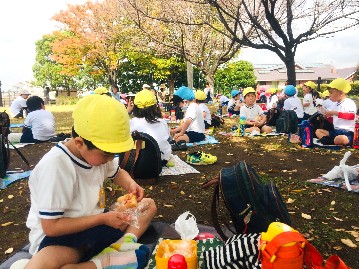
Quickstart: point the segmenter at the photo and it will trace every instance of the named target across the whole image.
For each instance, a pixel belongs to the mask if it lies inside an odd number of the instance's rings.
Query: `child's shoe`
[[[217,157],[210,154],[208,154],[201,152],[193,152],[195,153],[187,154],[186,158],[186,162],[193,165],[206,165],[215,163],[217,161]]]

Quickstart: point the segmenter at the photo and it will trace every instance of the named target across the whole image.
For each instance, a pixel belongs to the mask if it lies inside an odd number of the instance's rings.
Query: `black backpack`
[[[10,119],[8,114],[4,111],[5,112],[0,112],[0,127],[1,131],[0,136],[0,178],[4,178],[9,167],[10,161],[10,153],[9,144],[11,145],[24,161],[29,167],[30,167],[29,163],[22,153],[8,140],[8,136],[10,133]]]
[[[213,225],[218,233],[223,239],[227,239],[230,234],[237,234],[258,233],[266,231],[271,222],[278,221],[291,225],[290,217],[286,205],[275,184],[271,181],[265,185],[260,177],[251,166],[244,161],[233,166],[221,169],[219,178],[215,178],[203,185],[204,188],[216,184],[213,196],[211,211]],[[220,200],[222,200],[230,215],[232,224],[226,223],[224,218],[219,219]],[[227,229],[223,230],[220,222],[224,222]]]
[[[281,113],[280,117],[277,119],[276,124],[276,132],[279,133],[296,133],[298,128],[298,118],[294,110],[283,110]]]
[[[151,184],[156,184],[158,180],[159,176],[162,171],[161,157],[161,153],[157,141],[153,137],[148,134],[136,131],[132,132],[132,136],[135,141],[135,148],[127,152],[119,154],[119,159],[120,167],[125,170],[140,184],[146,185]]]
[[[268,110],[267,122],[266,124],[270,126],[276,126],[276,122],[279,117],[281,113],[282,112],[278,109],[276,108],[272,108]]]
[[[5,112],[0,112],[0,126],[1,130],[0,137],[0,145],[1,143],[0,150],[0,178],[3,178],[6,174],[6,172],[8,169],[10,161],[10,154],[8,142],[8,136],[10,132],[10,119],[8,114],[4,111]]]
[[[224,125],[224,119],[212,113],[211,116],[211,126],[214,127],[220,127],[223,123]]]

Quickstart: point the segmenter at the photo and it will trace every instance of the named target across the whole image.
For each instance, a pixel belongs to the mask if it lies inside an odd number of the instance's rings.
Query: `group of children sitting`
[[[334,80],[328,85],[329,89],[323,92],[322,96],[325,100],[320,99],[315,92],[316,85],[313,81],[308,81],[303,84],[303,97],[302,101],[297,95],[298,91],[294,85],[287,85],[283,91],[283,95],[279,99],[275,88],[269,90],[269,94],[266,105],[267,109],[288,110],[293,110],[296,114],[299,124],[304,120],[310,119],[314,114],[319,113],[323,114],[326,121],[323,127],[315,130],[315,136],[324,144],[347,145],[351,145],[353,141],[355,126],[355,121],[357,109],[355,102],[346,96],[351,89],[350,83],[344,79],[339,78]],[[239,115],[246,118],[245,132],[249,132],[258,131],[267,133],[272,131],[272,127],[267,125],[267,117],[265,112],[260,105],[256,103],[257,97],[254,88],[248,87],[241,92],[235,89],[231,93],[232,98],[228,103],[228,115]]]

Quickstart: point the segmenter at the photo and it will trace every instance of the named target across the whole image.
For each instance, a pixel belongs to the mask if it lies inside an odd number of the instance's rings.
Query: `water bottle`
[[[222,115],[222,111],[223,113],[222,109],[222,105],[220,104],[218,108],[217,114],[219,114],[217,115],[221,117]]]
[[[244,136],[245,132],[246,118],[244,116],[240,116],[239,124],[239,128],[240,130],[241,136]]]

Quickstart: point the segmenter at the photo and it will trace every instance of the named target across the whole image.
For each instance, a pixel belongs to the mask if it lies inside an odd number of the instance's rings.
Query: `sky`
[[[48,34],[57,29],[55,22],[51,21],[51,17],[58,12],[67,8],[67,3],[74,4],[82,4],[87,0],[0,0],[0,80],[2,83],[2,90],[7,91],[18,82],[33,80],[32,69],[35,59],[35,42],[43,37],[43,35]],[[359,29],[358,28],[340,33],[330,38],[322,38],[300,44],[297,50],[296,62],[304,64],[307,63],[320,63],[331,64],[337,68],[341,68],[357,66],[359,62]],[[248,48],[243,48],[240,59],[246,60],[256,64],[262,64],[281,63],[280,59],[272,52],[265,50],[256,50]]]

